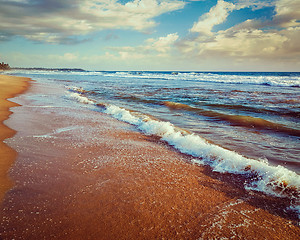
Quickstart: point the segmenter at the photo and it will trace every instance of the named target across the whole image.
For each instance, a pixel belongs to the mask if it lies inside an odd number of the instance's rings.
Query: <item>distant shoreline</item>
[[[82,72],[86,72],[86,70],[79,68],[38,68],[40,67],[36,68],[21,68],[15,67],[17,68],[12,68],[9,70],[38,70],[53,71],[69,71]]]
[[[224,74],[237,74],[235,73],[241,74],[245,73],[252,74],[261,73],[265,74],[280,73],[284,74],[285,73],[289,73],[296,74],[300,73],[300,71],[226,71],[222,70],[218,71],[216,70],[212,71],[198,70],[86,70],[82,68],[54,68],[34,67],[12,67],[11,69],[7,70],[1,70],[4,71],[18,70],[41,71],[63,71],[68,72],[66,71],[81,72],[129,72],[144,73],[148,72],[169,73],[208,73],[217,74],[215,73]]]

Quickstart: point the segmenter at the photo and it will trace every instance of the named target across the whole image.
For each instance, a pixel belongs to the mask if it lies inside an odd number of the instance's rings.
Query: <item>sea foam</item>
[[[210,165],[214,172],[239,174],[245,176],[247,180],[244,185],[245,189],[260,191],[278,197],[289,197],[293,199],[299,199],[300,187],[300,176],[294,172],[281,166],[275,166],[269,165],[267,161],[262,161],[254,159],[248,158],[234,151],[229,150],[208,142],[208,141],[198,135],[181,130],[171,123],[152,119],[147,116],[143,116],[117,106],[109,104],[101,104],[104,108],[103,112],[110,115],[119,120],[126,122],[135,126],[141,131],[146,134],[159,136],[163,140],[181,152],[192,156],[196,158],[193,162],[199,164]],[[97,105],[94,101],[73,92],[71,96],[80,102]],[[298,209],[297,205],[291,206]]]
[[[72,92],[71,94],[70,92],[70,98],[72,98],[78,101],[79,102],[86,104],[94,104],[95,102],[95,101],[88,99],[90,98],[85,97],[80,94],[76,92]]]
[[[202,163],[210,165],[214,171],[224,173],[224,172],[254,176],[256,180],[249,183],[245,186],[248,189],[262,191],[274,195],[279,196],[286,195],[285,191],[288,189],[293,189],[298,193],[300,190],[300,178],[298,174],[281,166],[271,166],[266,162],[248,158],[241,155],[235,152],[207,142],[204,138],[194,134],[188,134],[178,130],[172,123],[148,119],[141,119],[135,116],[125,109],[113,105],[109,105],[104,111],[105,113],[109,114],[118,119],[134,125],[140,130],[147,134],[151,134],[156,135],[183,153],[188,154],[194,157],[200,158]]]
[[[250,75],[234,74],[236,75],[229,74],[211,73],[207,73],[183,72],[179,72],[175,74],[164,72],[128,72],[113,72],[107,73],[103,72],[102,75],[107,76],[125,78],[132,78],[151,79],[172,80],[191,81],[208,82],[230,84],[240,84],[261,85],[281,87],[300,87],[300,80],[299,76],[278,76],[266,75],[262,76]]]

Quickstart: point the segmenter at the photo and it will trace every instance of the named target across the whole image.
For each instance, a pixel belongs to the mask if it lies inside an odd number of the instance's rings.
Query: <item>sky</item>
[[[125,71],[123,70],[151,71],[300,71],[300,0],[294,0],[161,0],[5,0],[0,0],[0,60],[9,63],[11,67],[81,68],[90,70]]]

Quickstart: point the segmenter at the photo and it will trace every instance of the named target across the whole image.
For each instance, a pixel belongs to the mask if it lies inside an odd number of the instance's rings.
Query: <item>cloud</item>
[[[25,54],[21,52],[10,52],[10,54],[1,56],[5,61],[9,62],[11,66],[16,67],[28,67],[32,66],[39,67],[45,67],[56,68],[57,66],[64,67],[69,67],[71,68],[76,67],[80,67],[80,63],[82,63],[80,55],[76,53],[73,53],[67,52],[59,54],[55,54],[31,53],[32,54],[28,53]]]
[[[186,3],[182,1],[160,0],[133,0],[123,4],[116,0],[66,0],[62,1],[58,0],[46,0],[26,1],[0,0],[0,39],[6,39],[12,36],[21,36],[31,40],[52,43],[76,43],[75,37],[89,34],[90,33],[107,29],[131,29],[143,32],[148,31],[157,24],[153,19],[162,14],[184,8]]]
[[[98,55],[96,51],[94,55],[86,55],[83,53],[73,53],[69,52],[58,54],[50,54],[46,55],[40,54],[25,54],[18,52],[11,53],[4,59],[13,66],[18,66],[21,61],[22,67],[35,66],[40,66],[41,62],[46,67],[53,67],[57,66],[64,67],[72,67],[101,69],[113,69],[119,67],[125,69],[142,69],[146,66],[154,66],[157,68],[163,68],[165,64],[170,62],[170,56],[172,53],[174,44],[178,39],[178,33],[172,33],[163,37],[146,39],[143,44],[133,47],[128,46],[122,47],[108,47],[105,53]]]
[[[147,46],[146,44],[146,48],[154,50],[160,53],[166,53],[170,51],[172,46],[176,41],[178,38],[178,34],[176,33],[172,33],[174,34],[169,34],[165,37],[160,37],[157,39],[150,39],[146,40]]]
[[[56,56],[53,58],[58,59],[64,61],[74,61],[78,60],[78,56],[76,54],[72,53],[65,53],[64,55],[60,56]]]
[[[259,0],[237,0],[233,2],[236,6],[236,9],[251,8],[254,10],[260,9],[266,7],[270,7],[274,6],[276,0],[263,0],[265,1]]]
[[[215,6],[211,8],[209,12],[200,17],[190,30],[190,34],[184,38],[180,38],[177,33],[170,34],[159,38],[148,38],[142,45],[136,46],[113,47],[107,48],[107,52],[105,58],[111,61],[116,61],[121,60],[131,66],[142,63],[146,65],[150,63],[152,66],[158,63],[170,64],[172,58],[172,63],[182,67],[187,64],[198,68],[200,65],[212,68],[213,66],[225,69],[234,69],[233,66],[252,65],[257,67],[258,62],[262,67],[269,63],[269,67],[280,66],[281,62],[296,64],[300,64],[300,48],[298,41],[300,38],[300,27],[293,24],[298,22],[293,19],[299,19],[297,13],[299,10],[295,1],[290,1],[291,5],[287,4],[287,0],[282,0],[273,2],[273,6],[276,11],[272,19],[268,20],[256,19],[251,19],[224,30],[212,31],[213,27],[224,22],[232,11],[238,11],[244,8],[248,8],[256,10],[260,7],[269,7],[272,1],[237,1],[233,4],[222,0],[219,0]]]
[[[160,37],[156,39],[151,38],[147,39],[143,45],[141,45],[134,47],[127,47],[129,46],[121,47],[111,47],[107,49],[109,50],[117,53],[116,58],[118,54],[121,58],[122,59],[138,59],[147,58],[151,56],[160,57],[168,57],[170,53],[173,48],[173,46],[179,37],[177,33],[172,33],[164,37]]]
[[[279,0],[274,2],[275,14],[271,20],[250,19],[225,30],[221,30],[216,32],[212,32],[212,27],[225,21],[230,12],[242,9],[242,2],[246,8],[255,2],[258,4],[258,1],[239,1],[234,5],[221,0],[207,13],[203,15],[190,31],[195,34],[181,40],[176,45],[185,58],[202,59],[226,59],[232,62],[249,61],[263,61],[268,60],[269,62],[292,61],[300,63],[300,48],[297,42],[300,38],[300,2],[297,0]]]
[[[117,35],[113,33],[110,33],[106,35],[104,39],[105,41],[109,41],[119,39],[119,35],[118,37]]]
[[[222,57],[226,56],[243,58],[244,57],[248,58],[251,57],[262,57],[266,58],[272,56],[277,55],[282,52],[284,46],[288,40],[288,38],[279,32],[265,32],[261,30],[248,30],[244,29],[239,31],[234,32],[228,31],[219,32],[217,36],[215,36],[214,40],[205,42],[201,41],[194,43],[192,50],[195,54],[207,57],[215,57],[217,56]]]
[[[222,0],[219,0],[216,6],[213,7],[209,12],[205,14],[201,17],[200,18],[198,22],[194,23],[193,27],[189,30],[192,32],[196,32],[205,34],[210,35],[212,34],[211,31],[214,26],[219,24],[225,21],[230,12],[234,10],[235,9],[235,5],[231,3],[226,2]]]
[[[300,1],[296,0],[281,0],[276,3],[275,12],[276,10],[276,15],[273,20],[274,24],[284,28],[300,26]]]

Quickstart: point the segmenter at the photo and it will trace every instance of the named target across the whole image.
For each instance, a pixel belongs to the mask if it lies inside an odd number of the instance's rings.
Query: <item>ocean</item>
[[[131,124],[135,130],[147,135],[155,135],[181,153],[191,155],[193,164],[206,165],[211,167],[213,171],[241,176],[245,179],[244,187],[248,190],[253,190],[280,197],[289,197],[292,201],[291,207],[300,213],[299,195],[300,191],[300,149],[299,145],[300,129],[300,73],[288,72],[284,73],[240,72],[171,72],[127,71],[87,71],[57,70],[53,71],[41,70],[12,70],[9,74],[28,77],[48,85],[54,85],[64,90],[64,94],[57,96],[56,100],[61,104],[74,104],[79,114],[81,108],[89,108],[93,111],[106,113],[119,120]],[[48,100],[42,96],[36,96],[36,100],[43,102],[46,106]]]

